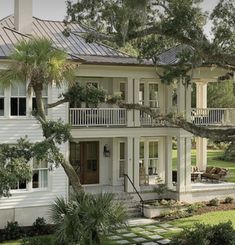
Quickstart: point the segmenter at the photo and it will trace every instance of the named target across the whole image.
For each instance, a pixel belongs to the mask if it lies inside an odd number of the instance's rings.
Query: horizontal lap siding
[[[35,191],[31,192],[27,191],[18,193],[12,193],[12,196],[8,198],[0,198],[0,209],[17,208],[21,207],[42,206],[50,205],[54,201],[56,197],[67,197],[68,191],[68,181],[65,172],[61,166],[49,172],[49,183],[50,188],[46,191]],[[27,135],[31,142],[36,142],[43,139],[40,124],[33,118],[31,119],[0,119],[0,143],[5,143],[14,144],[20,137],[24,137]],[[56,120],[60,118],[63,120],[67,119],[67,105],[60,105],[59,107],[53,108],[49,114],[52,119]],[[61,91],[58,91],[55,87],[50,91],[49,96],[51,96],[48,101],[56,101]],[[68,144],[60,145],[61,152],[67,156]]]

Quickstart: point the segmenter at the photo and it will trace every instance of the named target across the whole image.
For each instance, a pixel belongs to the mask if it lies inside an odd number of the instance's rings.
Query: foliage
[[[219,206],[220,202],[219,199],[215,198],[213,200],[212,198],[209,202],[209,205],[212,206]]]
[[[22,228],[19,226],[18,222],[7,222],[7,225],[4,230],[5,235],[5,239],[8,240],[12,240],[16,239],[21,238],[23,233]]]
[[[235,162],[235,143],[233,142],[231,142],[226,148],[222,156],[220,156],[220,159],[224,161],[230,161]]]
[[[38,235],[47,234],[47,228],[48,230],[45,219],[42,217],[38,217],[35,221],[32,226],[32,230],[34,235]]]
[[[184,218],[190,216],[188,215],[190,214],[185,211],[178,208],[173,208],[170,210],[168,210],[161,212],[161,217],[169,219],[175,219]]]
[[[31,176],[31,171],[30,167],[28,163],[32,156],[32,154],[31,150],[32,146],[27,139],[19,139],[16,145],[10,146],[11,145],[1,144],[0,147],[0,197],[3,196],[9,196],[11,187],[15,185],[18,181],[25,180],[29,180]]]
[[[235,233],[232,226],[232,224],[230,221],[226,223],[221,223],[217,225],[212,226],[212,225],[199,224],[195,224],[194,226],[189,228],[185,228],[182,232],[174,237],[170,244],[175,245],[186,245],[190,244],[199,245],[219,245],[224,244],[228,245],[233,244],[235,237]]]
[[[219,66],[229,70],[234,68],[235,39],[234,28],[235,4],[233,0],[220,0],[210,15],[201,9],[202,0],[184,0],[180,1],[176,0],[155,1],[147,0],[126,0],[122,1],[116,0],[104,1],[82,0],[76,2],[69,0],[67,6],[67,16],[65,20],[67,27],[66,31],[68,35],[74,30],[69,29],[69,23],[74,22],[82,24],[85,28],[86,32],[83,34],[87,41],[101,40],[115,46],[125,46],[129,42],[134,45],[141,59],[151,59],[156,63],[161,53],[169,48],[180,44],[187,48],[180,52],[179,62],[177,66],[173,67],[166,67],[165,74],[161,78],[165,83],[170,83],[176,78],[184,77],[187,81],[190,79],[188,71],[200,66],[203,64]],[[213,37],[208,37],[204,32],[204,27],[208,22],[212,23],[211,33]],[[184,52],[191,47],[192,52]]]
[[[51,236],[39,236],[37,237],[30,237],[24,238],[20,244],[23,245],[46,245],[44,244],[48,245],[52,245],[56,244],[54,242],[54,238]]]
[[[154,188],[154,192],[156,192],[160,197],[166,193],[168,189],[166,184],[159,184],[155,187]]]
[[[69,102],[70,102],[72,108],[73,107],[81,107],[81,103],[83,102],[86,103],[86,106],[95,108],[97,107],[99,103],[105,102],[106,94],[104,90],[99,88],[97,88],[91,84],[86,86],[82,85],[78,82],[74,84],[72,85],[74,86],[69,87],[68,91],[64,93],[63,94],[64,99]]]
[[[206,206],[204,204],[200,203],[196,203],[189,205],[187,208],[187,212],[191,214],[195,213],[196,211],[197,213],[197,210],[203,207],[204,206]]]
[[[113,195],[108,193],[96,195],[80,192],[82,193],[77,193],[72,196],[68,203],[64,199],[58,198],[52,206],[51,209],[51,220],[55,223],[57,227],[56,232],[56,240],[57,244],[75,244],[77,243],[87,245],[96,244],[100,244],[100,239],[102,235],[105,235],[110,232],[115,231],[119,227],[123,226],[125,221],[125,213],[123,208],[120,204],[113,202]]]
[[[228,197],[230,196],[226,197],[224,202],[228,204],[230,204],[234,202],[234,198],[232,197]]]

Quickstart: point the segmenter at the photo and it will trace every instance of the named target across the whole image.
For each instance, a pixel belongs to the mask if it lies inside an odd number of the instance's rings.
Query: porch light
[[[105,144],[103,149],[103,153],[104,157],[110,157],[110,149],[108,145],[106,144]]]

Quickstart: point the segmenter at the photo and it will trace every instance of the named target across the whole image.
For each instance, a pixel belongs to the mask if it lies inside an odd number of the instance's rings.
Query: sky
[[[58,20],[63,20],[63,19],[66,14],[66,5],[65,0],[33,0],[33,15],[39,18],[45,19]],[[14,8],[14,0],[0,0],[0,19],[1,19],[11,14],[13,14]],[[206,10],[211,10],[215,5],[218,1],[219,0],[204,0],[203,7]]]
[[[53,20],[63,20],[66,14],[66,0],[33,0],[33,14],[34,16],[42,19]],[[0,0],[0,19],[1,19],[11,14],[13,14],[14,10],[14,0]],[[207,11],[210,11],[215,6],[218,1],[219,0],[205,0],[202,4],[203,9]],[[206,32],[209,32],[210,26],[210,24],[208,24],[205,29]]]

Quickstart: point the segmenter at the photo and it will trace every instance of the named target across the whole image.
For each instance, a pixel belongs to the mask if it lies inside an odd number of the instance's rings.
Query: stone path
[[[120,229],[118,230],[114,233],[109,236],[108,235],[108,240],[110,240],[110,244],[125,244],[132,245],[136,244],[151,245],[160,245],[169,244],[171,240],[164,238],[164,233],[175,231],[180,231],[181,229],[174,227],[171,225],[167,223],[157,223],[153,220],[140,218],[141,219],[133,219],[128,221],[128,227],[125,229]]]

